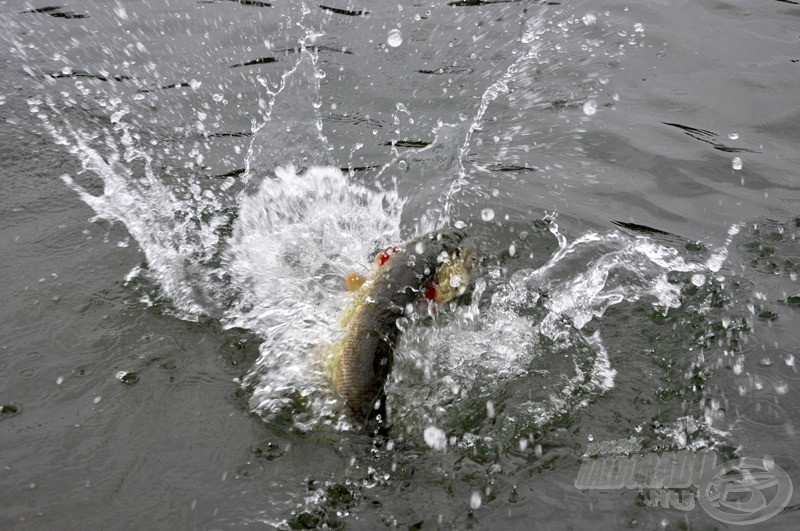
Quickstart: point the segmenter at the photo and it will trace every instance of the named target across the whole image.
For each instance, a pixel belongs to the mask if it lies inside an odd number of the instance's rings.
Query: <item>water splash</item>
[[[311,167],[301,174],[292,166],[277,168],[274,179],[265,179],[257,192],[242,199],[237,220],[224,257],[225,266],[241,296],[224,317],[225,326],[246,328],[259,334],[264,340],[260,347],[260,356],[244,380],[253,392],[251,403],[253,409],[267,416],[278,412],[298,395],[309,401],[312,394],[323,404],[326,385],[322,378],[321,355],[315,351],[319,345],[330,342],[337,332],[336,319],[344,304],[344,279],[348,271],[368,272],[368,258],[377,244],[384,247],[400,241],[400,218],[403,202],[395,191],[377,191],[349,182],[339,169],[330,167]]]
[[[51,97],[47,96],[44,101],[32,100],[28,103],[51,136],[77,158],[83,167],[103,180],[103,194],[95,195],[69,175],[61,175],[62,180],[80,196],[96,213],[92,221],[103,219],[112,222],[122,222],[139,244],[147,259],[148,274],[157,282],[164,295],[184,319],[195,320],[206,315],[214,315],[218,309],[213,301],[215,288],[213,261],[219,250],[221,229],[230,221],[225,211],[226,203],[212,186],[202,187],[197,178],[177,179],[173,186],[166,185],[163,176],[156,173],[151,154],[140,148],[135,140],[136,134],[123,118],[130,110],[119,101],[111,101],[108,108],[112,113],[109,125],[99,130],[87,130],[73,124]],[[49,114],[39,110],[40,105],[46,105]]]
[[[299,59],[292,67],[281,74],[280,81],[274,85],[260,75],[256,78],[268,96],[262,120],[253,122],[253,136],[245,160],[244,182],[248,183],[252,178],[271,174],[279,165],[292,164],[301,171],[307,167],[333,164],[330,154],[331,148],[323,132],[322,118],[320,114],[320,81],[326,74],[318,65],[318,54],[309,47],[324,33],[307,29],[304,36],[298,42],[300,49]],[[274,106],[284,92],[302,96],[300,104],[289,106]]]
[[[353,182],[333,166],[320,115],[320,81],[325,75],[311,46],[323,33],[303,27],[297,58],[275,83],[256,75],[265,99],[252,119],[252,136],[241,176],[210,180],[191,172],[202,160],[180,173],[161,166],[135,123],[135,106],[110,97],[100,106],[104,121],[99,126],[71,106],[63,108],[50,97],[30,101],[30,107],[53,137],[79,159],[84,169],[102,179],[103,193],[96,194],[88,177],[62,177],[101,218],[124,223],[146,256],[148,269],[140,273],[153,279],[179,315],[190,320],[212,315],[225,325],[252,330],[263,339],[257,360],[242,382],[252,392],[251,407],[267,417],[293,411],[291,421],[303,430],[321,422],[340,423],[320,365],[321,350],[338,332],[335,321],[345,302],[341,282],[346,272],[364,270],[371,251],[450,223],[461,192],[468,183],[467,161],[476,132],[482,129],[491,104],[511,91],[542,53],[542,16],[531,19],[521,35],[515,61],[484,91],[474,116],[456,125],[440,123],[434,131],[436,141],[403,160],[422,171],[456,177],[438,183],[433,207],[404,225],[400,224],[409,196],[388,185],[370,187]],[[553,221],[549,227],[559,242],[559,250],[542,268],[521,270],[506,278],[501,266],[492,266],[477,280],[471,303],[412,326],[398,352],[399,364],[389,397],[400,425],[422,437],[424,426],[451,426],[464,418],[464,411],[485,411],[489,400],[495,413],[513,411],[519,426],[545,423],[560,413],[572,411],[614,386],[615,371],[599,333],[584,331],[612,305],[647,299],[666,310],[679,306],[681,289],[668,281],[669,272],[718,272],[727,254],[721,249],[706,264],[689,262],[674,250],[644,238],[634,238],[618,232],[581,234],[570,243]],[[495,394],[514,391],[518,384],[537,392],[500,401]],[[484,223],[498,223],[495,211],[483,207]],[[378,173],[377,180],[398,160],[397,156]],[[83,118],[90,126],[76,126]],[[294,105],[284,103],[292,94]]]
[[[439,317],[435,326],[414,328],[406,335],[390,396],[399,406],[402,426],[413,433],[429,425],[455,430],[466,414],[483,416],[483,404],[500,396],[505,418],[513,419],[512,431],[543,425],[555,417],[584,406],[589,398],[601,395],[613,387],[616,373],[604,346],[600,331],[584,332],[590,322],[601,317],[610,306],[644,300],[665,312],[682,304],[681,288],[668,280],[673,274],[709,272],[709,266],[702,261],[690,261],[673,249],[645,237],[634,237],[618,231],[604,233],[588,232],[569,242],[559,231],[556,223],[551,220],[551,230],[560,242],[560,248],[544,265],[536,269],[523,269],[504,280],[500,267],[492,267],[478,280],[469,306],[454,308],[452,315]],[[525,388],[518,395],[507,396],[518,384]]]
[[[519,41],[528,47],[506,70],[501,77],[489,86],[481,96],[481,102],[475,115],[470,122],[456,157],[457,165],[457,175],[448,188],[439,198],[439,202],[442,206],[441,221],[442,225],[449,223],[453,207],[454,198],[468,183],[467,177],[466,162],[474,132],[482,128],[484,116],[491,103],[501,95],[509,93],[509,83],[518,76],[521,69],[535,59],[543,44],[535,38],[545,22],[544,13],[538,15],[528,20],[524,31]]]

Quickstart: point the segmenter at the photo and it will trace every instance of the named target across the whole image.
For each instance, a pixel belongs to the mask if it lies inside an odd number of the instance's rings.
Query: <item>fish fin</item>
[[[357,290],[365,283],[366,279],[365,277],[353,272],[352,272],[347,275],[346,280],[346,284],[347,290],[352,292]]]

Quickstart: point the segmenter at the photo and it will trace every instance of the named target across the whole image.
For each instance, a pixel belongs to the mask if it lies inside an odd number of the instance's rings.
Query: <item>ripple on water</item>
[[[268,461],[273,461],[282,457],[288,449],[288,443],[275,440],[276,439],[265,439],[250,446],[250,451],[256,456],[254,457]]]
[[[72,375],[78,378],[82,378],[90,376],[95,373],[95,367],[91,364],[81,364],[74,367],[71,371]]]
[[[37,351],[30,351],[32,352],[27,352],[23,355],[21,360],[24,367],[17,370],[17,375],[23,380],[36,380],[39,376],[39,367],[33,365],[29,365],[29,362],[37,362],[41,360],[43,356],[41,352]]]
[[[39,377],[39,369],[32,367],[24,367],[18,371],[18,375],[21,379],[26,380],[31,380],[35,379]]]
[[[234,471],[234,479],[241,480],[250,480],[255,479],[263,475],[265,469],[262,463],[258,461],[248,461],[236,467]]]
[[[785,409],[773,400],[766,398],[753,398],[746,403],[740,411],[746,421],[752,424],[764,427],[774,428],[784,426],[787,421],[787,417]]]
[[[30,360],[38,360],[42,359],[43,355],[38,351],[33,351],[25,354],[25,357]]]

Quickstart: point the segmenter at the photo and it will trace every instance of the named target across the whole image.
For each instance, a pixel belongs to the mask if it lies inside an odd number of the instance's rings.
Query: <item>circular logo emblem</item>
[[[792,496],[793,488],[791,480],[784,470],[770,460],[754,458],[742,458],[726,462],[712,470],[698,487],[698,496],[700,504],[709,515],[722,522],[734,525],[746,525],[765,521],[782,511],[788,504]]]

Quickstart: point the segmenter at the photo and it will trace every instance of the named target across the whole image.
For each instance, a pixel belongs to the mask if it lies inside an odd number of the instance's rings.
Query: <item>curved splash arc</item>
[[[320,92],[320,81],[327,74],[319,67],[317,53],[307,47],[325,33],[307,29],[304,37],[299,39],[300,53],[296,63],[281,75],[280,81],[273,87],[260,75],[257,79],[268,95],[268,101],[265,106],[263,120],[259,123],[253,122],[253,135],[245,159],[245,171],[242,183],[247,184],[255,177],[262,177],[275,171],[277,167],[292,164],[300,170],[313,166],[326,166],[334,164],[330,154],[331,149],[328,139],[323,133]],[[300,103],[285,108],[277,104],[282,93],[289,93],[301,99]]]
[[[542,44],[537,38],[537,34],[544,24],[544,17],[545,10],[528,20],[519,41],[528,46],[527,50],[511,63],[501,77],[487,88],[481,96],[481,103],[466,132],[456,157],[457,165],[457,174],[450,186],[440,197],[439,202],[443,205],[440,226],[449,224],[453,203],[453,197],[459,193],[468,182],[466,167],[466,159],[469,153],[473,134],[476,130],[482,129],[484,116],[491,103],[502,95],[510,93],[509,85],[520,71],[520,66],[536,58],[541,50]]]
[[[116,100],[110,103],[112,126],[99,132],[87,131],[73,125],[49,95],[44,102],[57,123],[42,112],[36,112],[43,126],[58,144],[63,146],[78,159],[84,169],[100,177],[103,182],[103,194],[94,195],[68,175],[60,176],[64,183],[78,194],[96,213],[90,221],[104,220],[123,223],[146,257],[149,275],[157,281],[161,290],[181,318],[195,321],[203,316],[219,314],[213,293],[218,289],[213,261],[221,242],[218,231],[228,220],[222,213],[226,205],[225,199],[211,188],[201,194],[196,179],[189,178],[175,186],[168,186],[153,168],[153,156],[135,143],[135,133],[124,118],[129,109]],[[202,211],[213,212],[203,223],[196,226],[175,216],[179,212],[187,213],[187,218],[200,217]],[[30,101],[31,108],[38,108],[41,102]],[[189,193],[179,193],[177,188],[187,188]],[[98,137],[103,139],[102,146],[97,146]],[[141,164],[140,172],[133,170]],[[108,153],[101,153],[101,147]]]
[[[711,271],[706,263],[687,262],[675,249],[658,244],[645,237],[632,238],[625,234],[616,231],[605,234],[589,232],[560,248],[548,262],[537,270],[515,274],[514,284],[546,286],[551,287],[546,305],[549,311],[540,324],[540,329],[545,336],[556,339],[562,330],[558,323],[565,316],[580,330],[594,318],[602,316],[607,307],[624,301],[633,302],[645,296],[654,297],[655,304],[666,309],[680,307],[680,288],[667,281],[667,274],[671,272],[698,273]],[[579,271],[566,282],[558,280],[566,271],[571,269]]]

